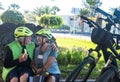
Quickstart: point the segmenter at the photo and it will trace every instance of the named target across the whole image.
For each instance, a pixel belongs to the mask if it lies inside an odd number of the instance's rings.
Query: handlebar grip
[[[91,20],[84,16],[81,16],[82,19],[86,20],[89,25],[94,27],[101,28],[97,23]]]
[[[79,16],[83,19],[89,21],[91,19],[88,19],[88,18],[84,16]]]

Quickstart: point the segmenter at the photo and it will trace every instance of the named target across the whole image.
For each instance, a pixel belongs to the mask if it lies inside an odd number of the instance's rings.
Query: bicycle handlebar
[[[80,16],[80,17],[88,22],[86,23],[90,25],[88,26],[96,27],[97,28],[101,28],[97,23],[91,20],[84,16]]]

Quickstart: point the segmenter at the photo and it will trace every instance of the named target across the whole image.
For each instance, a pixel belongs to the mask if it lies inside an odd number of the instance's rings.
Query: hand
[[[56,43],[52,43],[51,45],[51,49],[56,50],[57,48],[55,44]]]
[[[21,54],[19,58],[19,62],[23,62],[27,60],[28,56],[28,54]]]
[[[40,68],[38,70],[37,68],[36,74],[42,75],[43,70]]]

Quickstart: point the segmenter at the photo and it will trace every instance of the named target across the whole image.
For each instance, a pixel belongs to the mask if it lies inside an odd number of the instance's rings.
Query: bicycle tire
[[[77,69],[74,69],[70,75],[68,77],[65,82],[74,82],[74,80],[76,77],[84,67],[85,66],[88,64],[92,63],[93,62],[95,61],[93,60],[92,60],[88,58],[89,59],[86,59],[80,64],[75,68]]]
[[[95,82],[112,82],[110,81],[111,79],[111,78],[115,76],[115,71],[113,69],[109,69],[107,70],[97,78]]]

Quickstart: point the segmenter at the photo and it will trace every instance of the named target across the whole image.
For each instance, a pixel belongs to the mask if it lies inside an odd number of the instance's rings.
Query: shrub
[[[7,23],[20,24],[25,24],[24,16],[19,12],[15,10],[9,10],[5,11],[1,16],[1,19],[3,23]]]
[[[82,53],[83,51],[81,49],[77,48],[73,48],[72,50],[71,57],[71,61],[70,59],[71,64],[76,64],[76,65],[81,63],[83,56],[82,58]]]
[[[58,28],[63,22],[63,21],[62,17],[54,15],[43,15],[42,17],[41,15],[39,22],[38,20],[39,24],[39,25],[46,26],[48,29],[48,26],[52,28]]]

